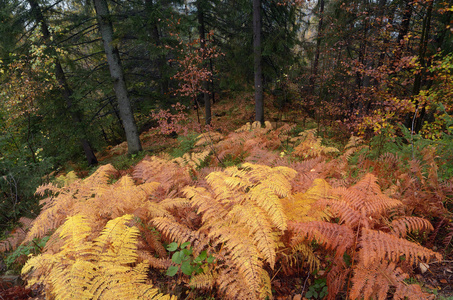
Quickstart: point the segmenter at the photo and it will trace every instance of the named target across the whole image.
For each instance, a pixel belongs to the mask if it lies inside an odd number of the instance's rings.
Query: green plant
[[[325,278],[317,278],[319,279],[315,279],[314,283],[309,287],[307,293],[306,291],[305,297],[309,299],[323,299],[328,293],[328,289],[327,285],[326,280]]]
[[[186,275],[190,276],[194,273],[197,274],[201,274],[203,271],[203,265],[214,262],[214,258],[211,254],[208,258],[206,251],[202,251],[197,257],[193,258],[193,249],[189,246],[191,242],[186,242],[182,244],[179,248],[180,249],[178,252],[178,244],[175,242],[171,242],[167,247],[167,251],[174,252],[172,256],[172,260],[177,266],[174,265],[169,267],[167,270],[166,275],[170,276],[174,276],[180,269]]]
[[[41,253],[48,240],[50,236],[46,236],[41,239],[36,238],[32,240],[32,241],[25,245],[21,245],[17,247],[15,251],[6,256],[5,262],[9,270],[10,269],[11,269],[18,258],[22,256],[30,256],[28,255],[33,254],[35,255]]]
[[[180,144],[179,147],[172,149],[174,150],[170,153],[174,158],[183,156],[184,154],[189,152],[193,149],[199,135],[198,133],[190,133],[185,136],[180,136],[179,135],[178,140]]]

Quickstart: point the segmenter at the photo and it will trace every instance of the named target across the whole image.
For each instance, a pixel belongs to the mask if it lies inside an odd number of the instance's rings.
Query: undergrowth
[[[43,197],[41,214],[21,231],[15,232],[0,244],[2,252],[12,252],[8,260],[13,261],[22,254],[31,254],[22,271],[30,286],[42,288],[49,299],[110,299],[114,297],[126,299],[169,299],[174,296],[184,298],[187,292],[194,298],[207,294],[225,299],[271,299],[292,290],[290,278],[308,278],[301,294],[310,299],[345,297],[360,299],[412,298],[428,299],[433,297],[418,284],[408,282],[419,264],[442,259],[442,255],[427,248],[435,243],[440,252],[446,252],[453,237],[450,207],[453,190],[447,167],[442,165],[437,144],[416,138],[402,140],[388,148],[388,140],[373,140],[369,146],[360,138],[352,137],[344,148],[333,142],[325,143],[314,129],[301,131],[288,124],[275,129],[269,122],[263,127],[255,123],[245,125],[226,136],[213,132],[179,138],[181,148],[173,150],[172,155],[133,157],[99,167],[94,173],[84,179],[68,174],[59,181],[38,187],[37,194]],[[48,240],[43,248],[31,251],[30,241],[42,241]],[[122,168],[128,168],[129,163],[136,164],[128,172],[118,172]]]

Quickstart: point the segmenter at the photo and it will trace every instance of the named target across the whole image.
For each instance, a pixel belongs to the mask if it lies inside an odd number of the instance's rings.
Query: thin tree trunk
[[[129,99],[118,49],[113,44],[113,27],[110,18],[110,14],[106,0],[93,0],[97,16],[99,28],[102,38],[111,76],[113,81],[113,85],[118,102],[119,111],[125,133],[128,146],[128,153],[131,154],[136,153],[142,150],[142,148],[131,106]]]
[[[254,76],[255,98],[255,120],[264,123],[264,108],[263,97],[262,74],[262,63],[261,40],[261,0],[253,0],[253,37],[254,59]]]
[[[167,95],[169,91],[169,83],[165,73],[166,65],[166,58],[164,54],[159,54],[157,58],[157,64],[160,80],[159,84],[162,96]],[[157,21],[154,18],[152,22],[151,34],[153,38],[155,47],[159,48],[162,44]],[[145,0],[146,9],[147,13],[151,13],[157,8],[154,6],[158,5],[159,1],[153,2],[153,0]]]
[[[421,69],[421,71],[416,74],[414,82],[413,91],[413,95],[415,96],[419,94],[422,86],[422,81],[426,75],[427,67],[426,60],[426,56],[430,30],[431,24],[431,19],[433,7],[433,0],[431,0],[427,9],[426,15],[423,20],[423,25],[419,49],[419,58]],[[420,111],[420,116],[416,122],[414,130],[417,132],[421,129],[424,116],[426,111],[424,104]]]
[[[324,7],[324,0],[320,0],[319,18],[318,27],[317,38],[315,55],[313,65],[312,76],[310,77],[309,88],[309,93],[312,94],[314,93],[316,80],[317,79],[319,62],[320,51],[322,32],[323,23]]]
[[[197,13],[199,26],[199,30],[200,46],[202,50],[205,50],[206,46],[206,35],[205,30],[204,13],[203,9],[202,0],[197,0]],[[203,96],[205,108],[205,124],[210,126],[211,120],[211,101],[208,90],[208,81],[203,81],[202,86],[203,92]],[[206,58],[206,51],[203,51],[203,68],[207,68],[207,63],[205,62]]]
[[[73,92],[68,83],[60,61],[57,55],[55,55],[55,69],[56,67],[55,75],[60,85],[59,89],[66,104],[67,108],[71,113],[76,126],[80,126],[82,122],[81,118],[72,109],[73,104],[72,101],[72,96]],[[51,37],[46,20],[43,15],[40,6],[36,0],[28,0],[28,1],[35,15],[36,21],[41,24],[41,29],[43,36],[46,41],[49,41]],[[97,159],[91,146],[89,142],[84,137],[80,139],[80,143],[85,153],[86,158],[89,165],[94,165],[98,163]]]

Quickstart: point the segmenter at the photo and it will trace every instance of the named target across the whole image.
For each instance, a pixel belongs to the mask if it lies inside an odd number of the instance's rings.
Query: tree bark
[[[81,118],[72,109],[73,104],[72,99],[73,90],[70,87],[68,83],[60,61],[57,55],[55,55],[55,75],[60,86],[60,91],[64,100],[65,100],[67,109],[71,112],[74,121],[76,126],[80,126],[82,122]],[[51,37],[46,20],[43,15],[39,3],[35,0],[27,0],[35,15],[36,21],[41,24],[41,29],[43,36],[46,41],[49,41]],[[84,151],[87,161],[89,165],[94,165],[98,163],[97,159],[91,146],[88,140],[81,138],[80,143]]]
[[[319,5],[320,3],[319,13],[318,30],[317,35],[316,48],[313,66],[312,76],[310,77],[309,86],[309,93],[313,95],[315,88],[315,83],[317,78],[319,62],[320,50],[323,23],[324,7],[324,0],[320,0]]]
[[[137,128],[133,114],[131,104],[129,99],[118,49],[113,44],[113,26],[110,19],[110,14],[106,0],[93,0],[97,16],[99,28],[102,38],[111,76],[113,81],[113,85],[118,102],[119,111],[125,133],[128,146],[128,153],[131,154],[136,153],[142,150],[142,148]]]
[[[255,121],[260,121],[263,125],[264,121],[264,108],[263,97],[262,74],[262,63],[261,40],[261,0],[253,0],[253,37],[254,59],[254,76],[255,98]]]
[[[205,62],[206,58],[205,52],[206,44],[206,36],[205,29],[204,14],[202,0],[197,0],[197,14],[199,26],[199,30],[200,46],[203,52],[203,68],[207,68],[207,63]],[[210,126],[211,120],[211,100],[208,91],[208,81],[203,81],[202,86],[203,92],[203,96],[205,108],[205,124]]]

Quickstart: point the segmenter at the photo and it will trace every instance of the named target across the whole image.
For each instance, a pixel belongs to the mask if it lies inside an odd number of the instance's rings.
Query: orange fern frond
[[[288,222],[289,229],[293,232],[293,238],[290,245],[294,246],[306,240],[315,241],[327,249],[335,250],[336,257],[342,257],[346,250],[352,246],[354,242],[354,232],[349,227],[321,221],[312,221],[310,222]]]
[[[416,284],[408,284],[404,281],[410,277],[407,274],[393,262],[381,263],[377,262],[366,267],[362,265],[357,266],[354,270],[354,275],[351,280],[353,284],[349,296],[352,299],[374,299],[383,300],[387,299],[387,295],[391,288],[396,289],[393,293],[394,299],[432,299],[434,295],[425,293],[421,289],[420,285]]]
[[[442,257],[440,254],[411,242],[383,232],[364,228],[362,231],[360,242],[361,249],[359,252],[360,261],[364,266],[368,266],[372,264],[376,261],[388,261],[399,262],[402,256],[411,264],[415,263],[420,260],[423,261],[429,261],[433,257],[441,261]]]
[[[393,232],[398,236],[402,238],[406,237],[408,232],[420,231],[421,232],[428,232],[434,230],[432,224],[427,220],[422,218],[416,217],[410,217],[407,216],[392,220],[390,226]]]

